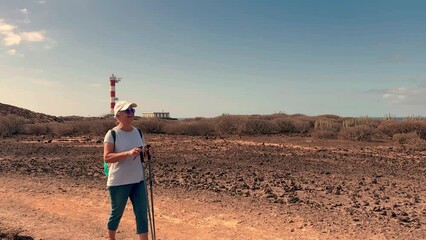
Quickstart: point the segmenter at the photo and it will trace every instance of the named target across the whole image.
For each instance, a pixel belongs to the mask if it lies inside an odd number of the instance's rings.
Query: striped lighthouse
[[[121,81],[121,78],[116,77],[113,73],[109,78],[110,84],[110,111],[112,115],[114,113],[115,101],[118,100],[115,93],[115,84]]]

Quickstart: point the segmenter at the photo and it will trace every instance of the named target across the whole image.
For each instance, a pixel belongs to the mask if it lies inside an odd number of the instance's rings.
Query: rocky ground
[[[361,143],[278,136],[217,138],[158,135],[146,135],[146,139],[155,147],[154,177],[158,239],[426,239],[426,152],[390,143]],[[102,239],[106,237],[104,227],[108,209],[108,200],[102,168],[102,137],[59,138],[37,137],[26,136],[0,139],[0,195],[0,239]],[[121,236],[135,239],[134,233],[122,229]],[[133,229],[129,212],[129,223],[124,221],[123,225]],[[53,207],[52,200],[60,200],[61,206]],[[58,231],[59,228],[70,229],[71,233]],[[82,222],[78,220],[80,215],[89,220]],[[23,216],[17,216],[21,211],[30,212]],[[62,206],[75,206],[67,211]],[[42,223],[44,230],[37,228]],[[84,234],[78,229],[86,229]]]

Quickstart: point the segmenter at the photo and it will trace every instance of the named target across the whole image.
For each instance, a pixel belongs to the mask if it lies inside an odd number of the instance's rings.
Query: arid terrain
[[[157,239],[167,240],[172,239],[426,239],[426,152],[405,148],[394,143],[347,142],[340,140],[320,140],[316,139],[278,136],[213,138],[148,134],[144,137],[155,147],[154,168],[154,193]],[[102,170],[102,137],[87,136],[76,138],[61,137],[57,138],[25,136],[0,139],[0,239],[107,239],[105,227],[109,209],[109,201]],[[138,239],[134,232],[134,217],[129,205],[122,220],[118,235],[119,239]]]

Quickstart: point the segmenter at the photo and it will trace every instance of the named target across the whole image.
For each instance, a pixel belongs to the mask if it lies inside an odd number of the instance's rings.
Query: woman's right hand
[[[135,158],[139,155],[142,150],[141,148],[136,147],[128,151],[128,155],[131,156],[133,156]]]

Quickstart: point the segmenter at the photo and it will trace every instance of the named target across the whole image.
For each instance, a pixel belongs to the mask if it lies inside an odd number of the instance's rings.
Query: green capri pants
[[[142,181],[138,183],[118,186],[112,186],[108,187],[109,192],[110,196],[111,206],[111,210],[110,215],[108,221],[108,230],[117,231],[121,218],[123,214],[129,197],[132,203],[135,216],[136,220],[136,234],[144,233],[148,233],[147,206],[147,196],[145,183],[146,182]]]

